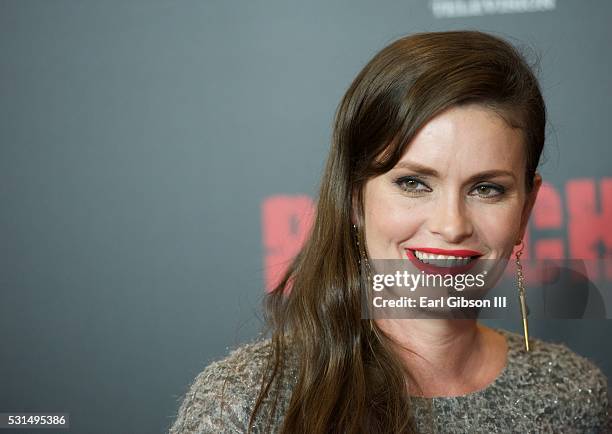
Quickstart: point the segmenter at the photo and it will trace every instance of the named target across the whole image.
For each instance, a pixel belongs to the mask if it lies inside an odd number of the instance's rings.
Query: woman
[[[496,37],[478,32],[419,33],[396,41],[377,54],[356,77],[337,110],[331,150],[322,181],[312,234],[277,287],[267,296],[266,311],[272,337],[237,349],[225,360],[211,364],[196,379],[181,406],[171,433],[211,432],[350,433],[483,432],[603,432],[608,419],[605,375],[593,364],[562,346],[531,339],[527,353],[521,335],[485,327],[474,320],[438,319],[362,319],[361,295],[368,282],[367,264],[373,259],[426,259],[429,252],[448,253],[469,249],[482,259],[509,260],[515,245],[520,244],[542,179],[536,170],[545,139],[545,107],[536,78],[521,56],[509,44]]]

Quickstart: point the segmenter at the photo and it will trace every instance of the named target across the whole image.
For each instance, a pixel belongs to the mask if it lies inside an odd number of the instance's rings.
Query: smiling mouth
[[[441,270],[464,271],[472,267],[476,259],[482,255],[477,252],[471,251],[457,251],[457,255],[452,255],[429,252],[413,249],[405,249],[408,257],[418,268],[429,272]]]
[[[462,256],[446,255],[431,253],[424,252],[416,250],[412,250],[413,254],[419,261],[423,263],[435,265],[441,267],[452,267],[465,265],[477,258],[477,255],[471,256]]]

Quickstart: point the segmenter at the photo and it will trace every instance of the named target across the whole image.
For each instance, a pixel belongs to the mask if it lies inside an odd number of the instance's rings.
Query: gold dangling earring
[[[529,312],[526,302],[526,297],[524,283],[524,277],[522,265],[520,261],[520,256],[522,255],[524,246],[522,238],[520,244],[520,249],[515,253],[516,259],[515,261],[517,269],[517,283],[519,300],[524,334],[525,351],[530,352],[529,341],[528,321],[527,317]]]

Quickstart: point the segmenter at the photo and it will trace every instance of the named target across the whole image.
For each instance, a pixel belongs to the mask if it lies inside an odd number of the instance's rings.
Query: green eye
[[[416,181],[411,179],[404,181],[404,185],[409,189],[416,189],[416,187],[420,184]]]
[[[486,198],[494,197],[503,194],[505,190],[501,186],[497,186],[488,184],[484,184],[476,187],[475,190],[477,195]]]
[[[430,191],[429,187],[421,181],[415,178],[411,177],[404,177],[396,180],[395,182],[401,189],[407,192],[416,192],[418,193]]]

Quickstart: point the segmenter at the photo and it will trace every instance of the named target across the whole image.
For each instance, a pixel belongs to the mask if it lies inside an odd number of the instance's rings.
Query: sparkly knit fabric
[[[612,433],[612,409],[608,408],[607,379],[594,364],[560,344],[547,343],[534,338],[530,353],[523,352],[521,335],[502,330],[496,330],[506,337],[508,345],[507,363],[501,374],[486,388],[463,396],[439,398],[412,398],[419,432],[453,433]],[[195,378],[179,409],[177,417],[169,434],[208,433],[246,433],[249,416],[257,398],[263,369],[271,347],[269,340],[263,340],[237,348],[225,359],[211,364]],[[280,388],[279,411],[273,419],[272,430],[268,430],[263,418],[258,418],[253,426],[253,433],[277,432],[282,423],[282,415],[289,401],[296,376],[299,353],[295,352],[289,359],[288,369],[276,385]],[[269,407],[269,399],[263,403]]]

